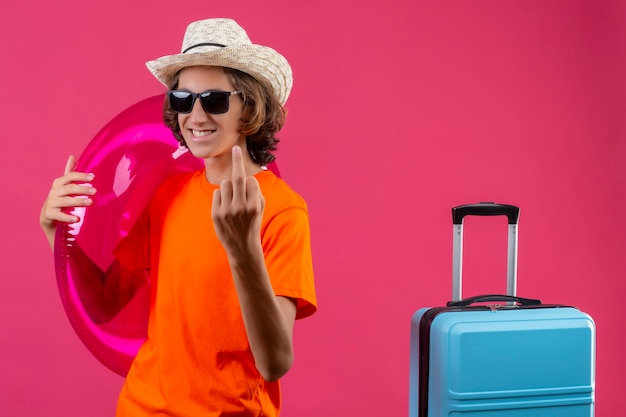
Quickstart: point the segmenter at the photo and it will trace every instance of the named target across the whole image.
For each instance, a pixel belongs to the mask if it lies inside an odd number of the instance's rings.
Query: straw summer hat
[[[268,82],[281,104],[285,103],[290,93],[293,83],[292,69],[286,59],[272,48],[265,46],[253,44],[244,30],[233,19],[217,18],[194,22],[189,25],[185,33],[180,54],[166,56],[147,62],[146,66],[157,79],[167,86],[178,71],[186,67],[202,65],[217,66],[232,68],[242,71],[259,80],[264,80]]]

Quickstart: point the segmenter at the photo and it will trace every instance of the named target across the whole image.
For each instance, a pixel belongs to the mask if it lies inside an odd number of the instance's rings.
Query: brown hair
[[[286,113],[283,107],[275,97],[268,83],[258,80],[244,72],[234,69],[224,67],[223,71],[229,78],[235,89],[241,92],[243,107],[240,132],[246,136],[247,148],[254,162],[260,165],[265,165],[275,160],[274,152],[277,147],[279,140],[275,135],[284,126]],[[178,114],[171,109],[166,95],[163,108],[163,120],[181,145],[186,146],[178,121]],[[177,73],[173,78],[169,89],[177,89],[179,77]]]

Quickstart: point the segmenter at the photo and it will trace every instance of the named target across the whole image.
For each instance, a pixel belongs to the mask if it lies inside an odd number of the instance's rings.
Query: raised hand
[[[268,381],[278,380],[289,370],[293,362],[293,326],[296,314],[296,304],[288,298],[275,295],[265,263],[260,233],[261,224],[265,203],[258,181],[252,176],[246,176],[241,148],[235,145],[232,151],[232,178],[222,182],[219,189],[214,192],[212,210],[212,217],[217,235],[227,253],[235,286],[238,296],[243,320],[255,364],[261,375]]]
[[[73,155],[68,158],[65,168],[63,176],[55,179],[40,212],[40,224],[47,238],[51,248],[54,248],[54,239],[56,226],[56,222],[74,223],[80,220],[75,216],[67,213],[62,210],[75,207],[84,207],[92,204],[92,199],[88,196],[92,196],[96,193],[96,189],[89,184],[94,179],[93,174],[73,171],[76,163],[75,157]]]
[[[260,230],[265,201],[258,182],[254,176],[247,177],[245,172],[242,151],[239,146],[234,146],[232,150],[232,179],[222,181],[219,189],[214,192],[212,207],[212,217],[217,235],[229,256],[236,256],[240,254],[249,253],[257,245],[257,250],[260,246]]]

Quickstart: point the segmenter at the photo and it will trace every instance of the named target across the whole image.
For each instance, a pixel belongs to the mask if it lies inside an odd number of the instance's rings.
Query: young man
[[[277,133],[284,124],[284,105],[292,85],[292,71],[285,58],[271,48],[253,44],[239,24],[229,19],[208,19],[188,25],[181,53],[147,62],[148,69],[168,88],[163,118],[179,142],[204,161],[203,170],[170,177],[158,190],[137,226],[115,251],[117,261],[130,271],[142,269],[150,272],[151,298],[147,339],[141,347],[128,374],[118,402],[118,416],[277,416],[280,409],[279,379],[290,369],[293,361],[293,321],[316,312],[307,206],[302,198],[264,166],[273,160]],[[64,176],[55,180],[41,213],[41,224],[53,248],[55,223],[79,221],[63,209],[90,205],[97,196],[89,183],[92,179],[88,174],[73,171],[74,160],[69,158]]]

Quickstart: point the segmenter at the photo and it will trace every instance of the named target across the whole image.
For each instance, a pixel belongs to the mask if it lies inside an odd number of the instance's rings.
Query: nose
[[[193,105],[192,110],[189,114],[189,118],[194,121],[201,121],[206,120],[208,116],[207,114],[202,107],[200,99],[199,98],[195,100]]]

